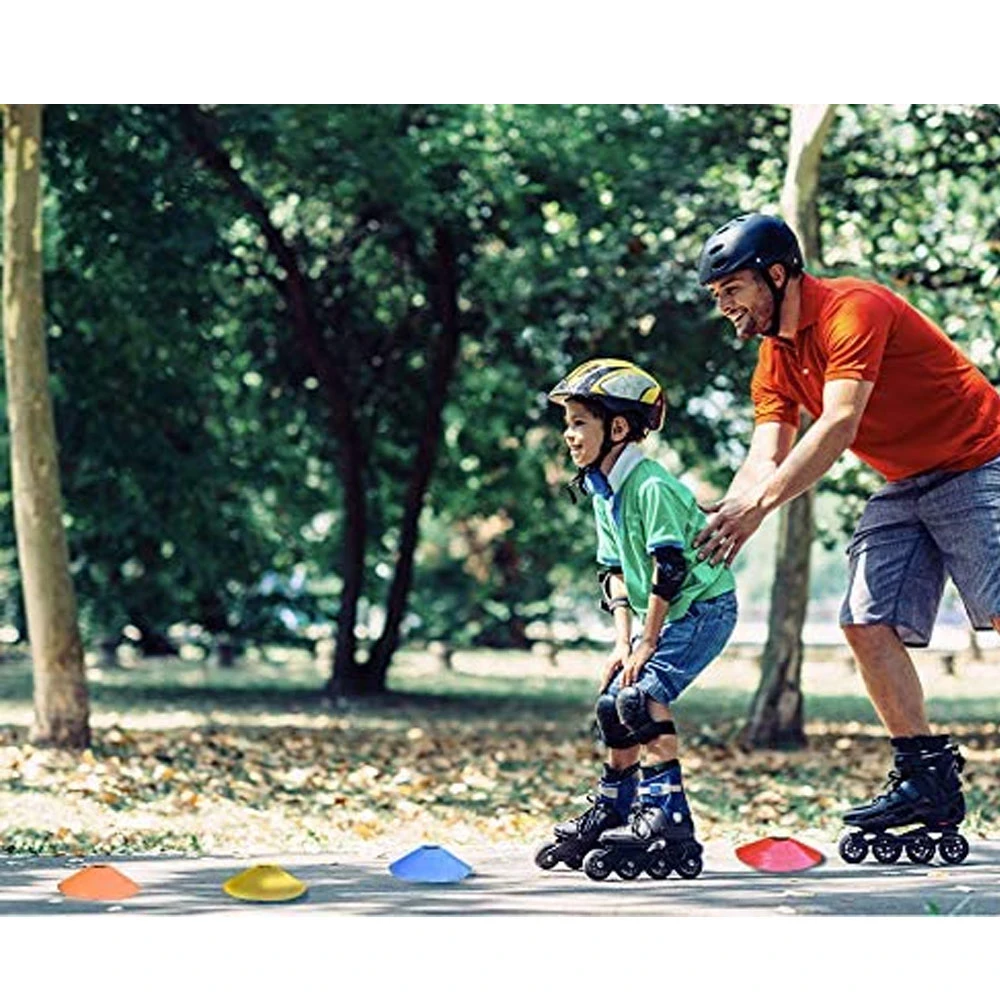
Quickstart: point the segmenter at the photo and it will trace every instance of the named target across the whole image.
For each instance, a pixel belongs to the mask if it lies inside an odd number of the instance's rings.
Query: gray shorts
[[[975,469],[959,473],[927,473],[887,484],[869,499],[847,551],[850,559],[848,591],[840,612],[840,624],[884,624],[894,626],[899,638],[908,646],[927,646],[942,594],[946,573],[952,577],[972,624],[979,631],[993,628],[991,620],[1000,615],[1000,456]]]

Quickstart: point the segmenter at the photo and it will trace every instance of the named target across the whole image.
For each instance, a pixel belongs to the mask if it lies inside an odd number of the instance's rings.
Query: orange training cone
[[[824,858],[821,852],[792,838],[784,837],[769,837],[736,849],[736,856],[744,863],[760,871],[772,873],[786,873],[806,870],[822,863]]]
[[[86,867],[59,883],[58,888],[61,893],[72,898],[94,901],[118,901],[132,897],[140,891],[140,886],[112,866],[99,864]]]
[[[229,895],[241,900],[257,902],[283,902],[292,900],[304,894],[307,890],[306,884],[289,874],[279,866],[271,864],[262,864],[254,866],[231,878],[223,886],[223,890]]]

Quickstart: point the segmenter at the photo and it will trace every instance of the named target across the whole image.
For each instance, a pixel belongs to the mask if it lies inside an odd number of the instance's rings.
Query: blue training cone
[[[472,873],[472,868],[445,849],[437,845],[425,845],[398,859],[389,866],[390,874],[399,879],[415,882],[442,883],[461,881]]]

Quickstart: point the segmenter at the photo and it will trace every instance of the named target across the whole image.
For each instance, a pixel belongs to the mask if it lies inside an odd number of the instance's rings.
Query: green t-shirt
[[[616,484],[616,471],[621,464],[627,471],[609,498],[594,494],[593,501],[597,530],[597,561],[604,566],[622,568],[630,605],[635,613],[644,616],[647,612],[653,574],[653,550],[663,545],[676,545],[682,549],[689,568],[681,589],[670,603],[667,620],[675,621],[684,616],[693,601],[710,599],[735,589],[735,580],[730,569],[723,564],[713,567],[707,560],[699,561],[693,541],[707,522],[691,491],[654,460],[633,454],[627,448],[618,459],[609,479],[613,488]]]

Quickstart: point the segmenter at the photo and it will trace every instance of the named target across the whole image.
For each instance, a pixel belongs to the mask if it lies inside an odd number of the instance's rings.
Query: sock
[[[660,763],[642,768],[642,779],[639,785],[639,793],[645,803],[657,806],[673,816],[678,823],[678,817],[683,818],[691,813],[683,790],[681,765],[676,758]]]
[[[600,785],[600,795],[613,803],[624,824],[628,816],[637,793],[639,764],[636,763],[622,770],[617,770],[605,762]]]
[[[940,753],[946,749],[949,738],[948,734],[939,735],[906,737],[897,737],[890,740],[892,746],[899,752],[905,754],[932,753]]]

